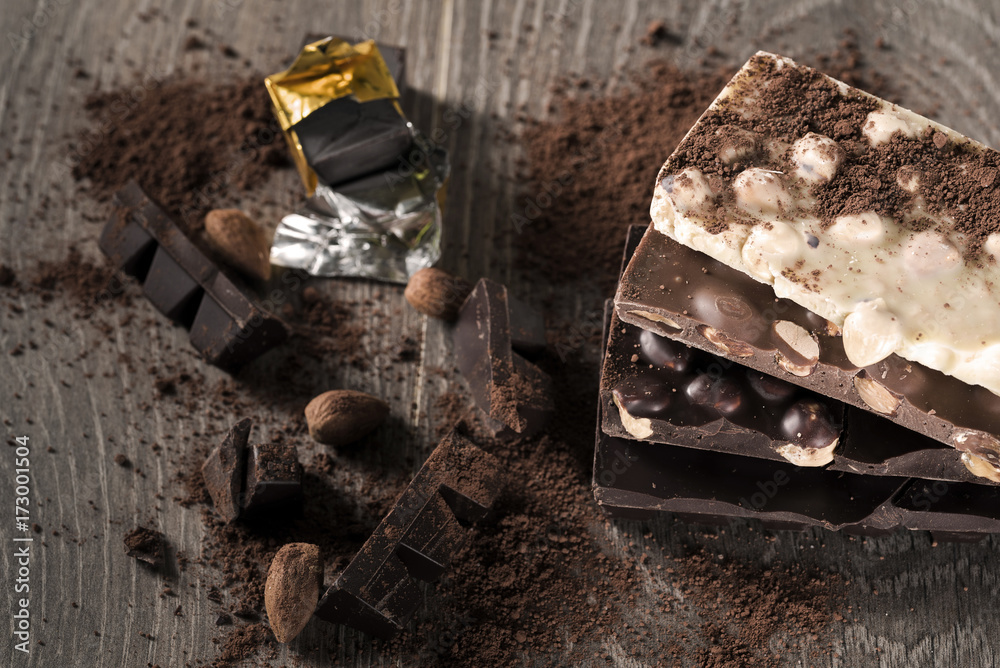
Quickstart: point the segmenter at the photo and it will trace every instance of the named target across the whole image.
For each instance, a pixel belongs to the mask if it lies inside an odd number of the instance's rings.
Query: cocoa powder
[[[103,201],[133,178],[179,222],[187,234],[201,227],[203,214],[216,207],[221,193],[229,189],[245,192],[263,184],[274,169],[289,165],[285,142],[272,113],[262,74],[235,81],[221,84],[195,78],[178,78],[148,83],[139,98],[130,90],[95,93],[87,98],[85,108],[95,128],[82,133],[72,148],[74,177],[89,184],[93,195]]]

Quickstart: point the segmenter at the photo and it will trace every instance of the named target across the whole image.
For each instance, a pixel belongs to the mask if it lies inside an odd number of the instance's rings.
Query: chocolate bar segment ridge
[[[403,629],[423,599],[417,581],[436,582],[468,537],[469,525],[483,518],[493,506],[506,483],[500,462],[454,431],[438,445],[368,540],[321,599],[315,615],[329,622],[347,625],[369,634],[388,639]]]
[[[290,330],[281,320],[261,308],[247,289],[239,287],[187,238],[165,212],[133,180],[114,196],[114,211],[100,238],[99,246],[117,267],[143,283],[143,293],[158,310],[189,330],[189,340],[208,362],[232,372],[288,338]]]

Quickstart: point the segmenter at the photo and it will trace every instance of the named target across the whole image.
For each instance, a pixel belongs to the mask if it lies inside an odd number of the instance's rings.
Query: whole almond
[[[323,564],[319,548],[315,545],[304,543],[291,543],[282,547],[274,557],[267,574],[264,595],[265,607],[273,633],[279,642],[288,643],[300,633],[314,612],[319,600],[323,576]]]
[[[405,298],[415,310],[426,315],[448,321],[456,320],[460,308],[471,290],[469,283],[463,279],[452,275],[440,269],[431,267],[419,270],[410,278],[404,293]]]
[[[336,446],[344,445],[358,440],[370,433],[381,424],[388,414],[389,406],[382,400],[366,393],[350,390],[331,390],[316,397],[305,407],[305,415],[310,435],[317,441],[324,444]]]
[[[263,228],[241,211],[234,209],[217,209],[209,212],[205,218],[205,229],[208,240],[220,255],[235,268],[250,277],[265,281],[270,278],[271,270],[269,258],[269,241]]]

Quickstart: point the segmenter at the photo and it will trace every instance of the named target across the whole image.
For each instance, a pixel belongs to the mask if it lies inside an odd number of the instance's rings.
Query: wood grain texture
[[[38,259],[59,259],[72,242],[93,258],[104,209],[85,199],[74,201],[62,167],[65,142],[87,123],[79,107],[84,94],[139,81],[194,69],[221,79],[247,68],[211,53],[183,50],[189,17],[233,47],[258,71],[269,72],[295,51],[305,33],[322,29],[403,45],[409,50],[407,110],[419,128],[443,127],[454,164],[447,211],[444,267],[466,275],[511,280],[512,240],[503,233],[515,204],[518,145],[499,133],[519,130],[522,117],[546,117],[552,94],[548,87],[559,74],[580,73],[607,78],[612,92],[651,54],[637,42],[651,19],[665,19],[680,41],[660,53],[683,66],[694,66],[711,43],[734,65],[760,47],[795,57],[834,49],[845,27],[854,28],[867,58],[899,88],[899,100],[993,146],[1000,146],[1000,90],[997,79],[1000,6],[987,0],[938,0],[873,3],[839,0],[658,2],[581,0],[320,1],[102,2],[96,0],[0,0],[0,150],[16,155],[0,182],[0,261],[25,275]],[[213,387],[227,376],[198,362],[182,330],[169,326],[141,300],[128,323],[111,308],[94,316],[112,326],[99,339],[92,322],[74,317],[64,295],[47,304],[19,297],[24,315],[0,315],[0,351],[26,346],[21,356],[0,355],[0,405],[6,437],[29,435],[32,443],[33,520],[44,528],[33,545],[31,583],[32,643],[28,658],[14,650],[4,621],[0,664],[18,666],[177,666],[216,655],[214,616],[195,567],[167,578],[177,597],[159,598],[165,581],[122,554],[121,537],[134,523],[149,522],[167,534],[174,549],[193,559],[200,555],[206,535],[197,509],[183,509],[166,492],[180,462],[176,452],[158,453],[151,444],[169,445],[185,433],[216,439],[235,417],[205,405],[183,412],[156,404],[149,366],[191,371]],[[836,570],[849,581],[851,610],[836,637],[807,641],[782,654],[788,665],[873,666],[1000,666],[998,542],[932,546],[928,535],[901,533],[875,541],[821,532],[770,535],[751,522],[709,531],[665,519],[645,525],[621,522],[599,527],[619,551],[652,550],[642,573],[650,592],[667,586],[654,567],[685,545],[704,545],[726,559],[761,565],[798,561]],[[433,369],[452,366],[445,329],[407,309],[399,287],[333,280],[324,289],[338,298],[381,303],[356,315],[376,328],[366,342],[377,370],[388,364],[401,335],[411,334],[423,343],[419,362],[392,374],[332,365],[303,380],[303,393],[350,386],[390,398],[395,418],[383,434],[387,448],[365,453],[354,463],[380,490],[379,467],[401,475],[415,470],[432,446],[435,398],[449,386]],[[281,650],[273,665],[298,665],[301,648],[320,647],[314,665],[421,665],[423,658],[379,656],[365,638],[350,630],[310,623],[300,640]],[[13,518],[0,521],[0,570],[4,573],[0,615],[10,620]],[[269,183],[279,201],[246,203],[267,220],[295,206],[293,173]],[[0,507],[12,506],[13,449],[4,448],[0,462]],[[614,638],[586,639],[609,653],[615,665],[634,666]],[[262,439],[286,418],[278,410],[259,409]],[[274,368],[264,364],[239,391],[251,397]],[[661,636],[671,635],[685,619],[681,613],[652,623]],[[111,462],[115,453],[125,453],[146,476],[123,471]],[[563,300],[568,314],[583,317],[588,302]],[[817,658],[812,651],[831,641],[836,654]],[[435,620],[434,596],[418,615]],[[873,44],[881,35],[892,48],[880,52]],[[92,74],[88,80],[73,77],[77,66]],[[361,499],[354,512],[372,521]],[[348,484],[341,472],[331,484]]]

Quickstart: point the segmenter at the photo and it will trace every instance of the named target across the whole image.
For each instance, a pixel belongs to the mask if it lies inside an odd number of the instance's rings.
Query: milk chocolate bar
[[[251,292],[220,271],[219,267],[190,241],[157,203],[145,193],[133,180],[114,195],[112,217],[103,230],[99,243],[101,249],[117,267],[142,283],[144,296],[163,314],[188,329],[191,343],[209,363],[233,371],[287,339],[290,330],[283,322],[256,304]]]
[[[1000,283],[1000,237],[995,224],[1000,183],[1000,154],[948,128],[784,58],[760,51],[738,72],[665,163],[657,179],[650,213],[657,231],[773,287],[775,293],[836,324],[842,331],[843,354],[855,368],[871,367],[892,354],[1000,394],[1000,303],[997,290]]]
[[[470,525],[483,518],[493,505],[506,483],[500,462],[453,431],[436,448],[368,540],[321,599],[315,615],[329,622],[347,625],[366,633],[388,639],[403,629],[424,597],[417,581],[433,582],[438,579],[468,538]]]
[[[859,369],[846,358],[841,334],[831,323],[790,300],[776,298],[772,288],[718,261],[675,242],[652,228],[648,228],[621,280],[615,300],[616,313],[621,320],[713,354],[884,417],[899,425],[961,450],[961,461],[975,476],[1000,482],[1000,443],[994,435],[1000,433],[1000,398],[981,386],[974,386],[893,354],[878,363]]]
[[[685,344],[619,321],[606,303],[607,340],[601,382],[601,402],[604,407],[603,430],[611,436],[659,442],[777,460],[787,460],[800,466],[829,464],[830,469],[858,473],[984,483],[993,482],[973,474],[962,464],[960,452],[937,441],[900,427],[890,421]],[[622,264],[623,274],[646,229],[635,224],[628,231]]]
[[[476,403],[486,415],[488,427],[498,436],[529,436],[544,427],[553,409],[550,377],[528,359],[544,351],[546,342],[542,316],[509,293],[505,287],[488,279],[481,279],[463,303],[453,331],[453,340],[459,368],[466,379]]]

